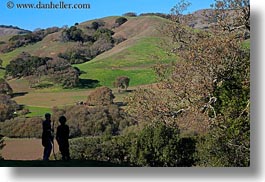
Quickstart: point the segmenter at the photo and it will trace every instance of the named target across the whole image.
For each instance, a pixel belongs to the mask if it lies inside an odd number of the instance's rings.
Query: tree
[[[14,112],[18,110],[19,108],[19,106],[15,101],[11,100],[11,97],[7,95],[3,94],[0,94],[0,122],[2,122],[6,120],[14,117]]]
[[[120,93],[120,89],[125,89],[127,92],[128,85],[129,87],[130,79],[131,78],[124,76],[119,76],[121,77],[117,77],[115,83],[114,81],[114,85],[117,89],[118,87],[118,89]]]
[[[115,22],[119,27],[121,25],[128,21],[125,17],[120,17],[116,19]]]
[[[188,138],[182,138],[179,131],[176,127],[167,125],[161,122],[155,122],[150,124],[143,129],[139,134],[135,142],[132,146],[131,158],[131,162],[132,162],[139,166],[164,167],[189,167],[194,164],[194,160],[193,156],[195,152],[195,142],[192,138],[186,137]]]
[[[218,166],[249,166],[250,150],[250,120],[249,116],[250,94],[250,53],[249,49],[242,46],[245,40],[243,36],[238,35],[242,32],[238,28],[234,29],[223,29],[225,23],[231,27],[238,27],[238,24],[233,25],[228,19],[242,19],[237,13],[227,13],[226,16],[217,16],[223,19],[210,26],[208,31],[200,30],[195,30],[186,26],[188,21],[193,17],[183,15],[182,12],[186,10],[190,3],[182,1],[172,9],[172,20],[167,26],[163,28],[164,34],[168,35],[171,39],[166,46],[169,55],[177,55],[178,59],[175,63],[157,65],[155,69],[159,79],[159,83],[151,88],[139,89],[129,100],[129,104],[128,111],[139,120],[144,122],[157,120],[169,124],[176,123],[180,130],[190,133],[197,133],[203,136],[198,147],[199,160],[198,165],[209,166],[215,164]],[[247,1],[230,1],[216,1],[216,3],[226,4],[226,6],[219,6],[224,8],[222,12],[233,11],[225,8],[234,7],[234,4],[242,6],[235,11],[245,13],[243,17],[248,16],[248,6]],[[248,18],[243,18],[242,28],[248,30]],[[217,164],[215,159],[219,159]],[[220,12],[217,8],[216,12]],[[137,114],[141,111],[141,115]]]
[[[123,16],[134,17],[136,17],[138,15],[134,12],[128,12],[124,14],[123,15]]]
[[[13,91],[9,84],[4,80],[5,79],[0,78],[0,94],[8,94],[9,95],[13,93]]]
[[[113,94],[111,89],[107,87],[103,86],[103,87],[98,88],[93,91],[90,92],[87,99],[87,104],[89,105],[96,106],[103,105],[108,105],[113,104],[113,101],[115,97]]]

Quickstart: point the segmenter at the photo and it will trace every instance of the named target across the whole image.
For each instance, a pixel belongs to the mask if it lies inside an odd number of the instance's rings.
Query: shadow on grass
[[[27,92],[16,92],[18,93],[13,93],[12,96],[13,98],[17,97],[24,96],[29,93]]]
[[[95,88],[99,86],[100,86],[99,82],[98,80],[86,79],[80,79],[79,82],[78,88],[82,89],[89,88]]]
[[[129,167],[129,165],[123,164],[116,164],[108,162],[99,161],[85,160],[79,160],[61,161],[54,161],[56,160],[50,161],[43,161],[39,160],[33,161],[25,161],[7,160],[0,160],[0,167]]]

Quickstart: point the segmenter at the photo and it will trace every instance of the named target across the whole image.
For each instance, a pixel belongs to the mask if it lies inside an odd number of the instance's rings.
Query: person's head
[[[51,114],[50,113],[46,113],[45,115],[45,119],[48,120],[52,119],[51,118]]]
[[[59,119],[59,121],[63,126],[66,122],[66,117],[65,116],[61,116]]]

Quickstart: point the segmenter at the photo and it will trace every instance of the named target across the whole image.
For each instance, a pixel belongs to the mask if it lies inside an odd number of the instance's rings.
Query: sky
[[[110,16],[120,16],[127,12],[134,12],[138,14],[143,13],[157,12],[162,13],[169,13],[172,7],[180,1],[178,0],[113,0],[0,0],[0,25],[10,25],[17,26],[24,29],[33,30],[39,28],[46,28],[54,26],[62,27],[62,26],[66,25],[70,26],[76,23],[80,23],[89,20]],[[46,4],[52,1],[54,4],[62,2],[65,4],[89,4],[91,8],[87,9],[23,9],[17,8],[17,4],[34,4],[35,6],[41,2],[41,4]],[[206,8],[210,8],[210,4],[212,4],[215,0],[188,0],[192,4],[188,11],[192,12],[196,10]]]

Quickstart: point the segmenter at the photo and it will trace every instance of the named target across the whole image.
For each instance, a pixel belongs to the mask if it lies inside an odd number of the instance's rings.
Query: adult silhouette
[[[59,119],[60,124],[57,128],[56,137],[57,143],[58,141],[59,149],[60,151],[62,156],[62,160],[66,160],[66,161],[70,160],[69,143],[68,138],[69,140],[69,127],[70,126],[66,125],[66,118],[65,116],[61,116]]]
[[[42,130],[43,128],[42,137],[42,144],[44,148],[43,156],[43,160],[49,160],[50,155],[52,150],[53,140],[52,132],[51,121],[51,115],[50,113],[46,113],[45,115],[45,119],[42,124]]]

